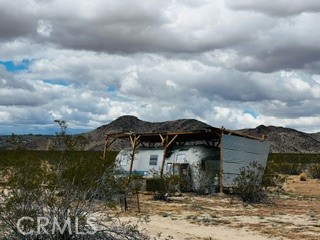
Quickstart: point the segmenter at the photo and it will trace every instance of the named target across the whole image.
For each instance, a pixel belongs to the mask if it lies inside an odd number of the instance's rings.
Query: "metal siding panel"
[[[226,135],[222,135],[223,165],[223,185],[225,186],[232,185],[235,178],[240,171],[240,167],[248,166],[251,162],[256,161],[264,167],[265,167],[267,161],[270,145],[269,141],[260,141],[236,136]]]
[[[249,153],[268,154],[269,150],[269,145],[271,144],[267,141],[261,141],[247,138],[230,135],[224,135],[222,136],[223,140],[223,149],[229,149],[247,152]]]

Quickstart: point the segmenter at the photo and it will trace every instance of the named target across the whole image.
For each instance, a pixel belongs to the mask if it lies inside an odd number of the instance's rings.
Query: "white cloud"
[[[262,0],[257,1],[253,0],[226,0],[226,5],[234,9],[242,10],[255,11],[264,13],[273,16],[279,16],[277,17],[285,16],[296,15],[300,14],[304,12],[320,12],[320,5],[319,1],[315,0],[306,0],[302,1],[298,0],[277,0],[275,3],[274,1]]]
[[[52,26],[50,22],[51,21],[39,20],[38,22],[37,33],[42,36],[45,37],[50,37],[52,30]]]
[[[319,67],[320,59],[319,32],[315,31],[319,27],[318,2],[309,0],[302,4],[298,1],[280,1],[278,7],[268,1],[194,1],[160,1],[156,2],[103,0],[87,1],[65,1],[61,0],[43,1],[32,0],[26,1],[0,2],[0,62],[14,61],[18,63],[25,59],[31,63],[27,70],[9,72],[0,67],[0,125],[15,124],[31,130],[34,126],[42,130],[53,124],[54,119],[63,118],[79,129],[95,128],[124,114],[132,114],[149,121],[161,121],[182,118],[196,118],[218,127],[237,128],[254,127],[260,124],[289,126],[312,131],[320,131],[318,104],[320,96]]]

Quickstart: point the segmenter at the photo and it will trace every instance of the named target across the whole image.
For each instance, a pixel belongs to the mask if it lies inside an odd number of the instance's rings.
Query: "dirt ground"
[[[266,204],[257,204],[253,205],[243,204],[240,200],[233,196],[227,195],[197,196],[193,194],[182,194],[182,196],[175,197],[169,202],[158,201],[152,200],[152,195],[145,193],[140,193],[140,204],[141,212],[137,213],[135,208],[130,211],[120,213],[121,220],[128,220],[139,225],[139,228],[145,231],[156,239],[183,239],[187,240],[198,239],[224,240],[241,239],[246,240],[255,239],[259,240],[270,239],[287,239],[320,240],[320,180],[308,179],[305,181],[300,181],[298,176],[289,176],[283,187],[283,192],[274,193],[269,196],[270,203]]]

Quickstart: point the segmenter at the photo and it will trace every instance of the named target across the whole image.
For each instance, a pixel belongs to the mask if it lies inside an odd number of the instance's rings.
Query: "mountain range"
[[[135,132],[139,133],[148,132],[174,132],[199,130],[213,127],[196,119],[181,119],[172,121],[160,122],[151,122],[143,121],[134,116],[125,115],[105,125],[103,125],[92,131],[76,135],[69,136],[73,139],[78,141],[78,145],[75,146],[76,149],[93,150],[103,150],[105,136],[110,133],[123,132]],[[296,153],[320,153],[320,132],[316,133],[306,133],[289,128],[261,125],[252,129],[240,129],[235,131],[256,136],[266,135],[271,144],[270,152],[279,153],[279,152]],[[32,150],[38,150],[61,149],[62,147],[58,137],[54,135],[20,135],[0,136],[0,149],[12,149],[17,147],[17,146]],[[124,146],[129,144],[120,140],[115,142],[111,147],[115,150],[119,150]]]

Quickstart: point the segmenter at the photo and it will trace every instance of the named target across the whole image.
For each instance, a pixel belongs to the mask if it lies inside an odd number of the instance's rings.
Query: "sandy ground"
[[[152,195],[146,194],[140,194],[140,201],[141,213],[137,213],[137,209],[134,203],[131,204],[131,211],[120,213],[120,218],[124,221],[129,220],[133,223],[138,224],[139,228],[143,229],[156,239],[180,239],[190,240],[195,239],[230,240],[234,239],[245,240],[255,239],[259,240],[272,239],[287,239],[320,240],[320,184],[319,180],[308,180],[305,182],[300,182],[297,175],[288,179],[285,185],[285,192],[270,195],[270,203],[266,204],[246,205],[234,196],[197,196],[193,194],[184,194],[180,197],[176,197],[170,202],[156,201],[152,200]],[[144,219],[147,221],[140,221]]]
[[[270,239],[269,237],[253,232],[246,228],[239,229],[221,225],[199,224],[193,224],[188,221],[182,217],[179,217],[164,219],[160,216],[150,216],[150,223],[140,223],[140,228],[145,230],[153,237],[157,239],[161,237],[165,239],[206,239],[223,240],[227,239],[232,240],[245,240],[250,239],[265,240]]]
[[[200,196],[190,193],[183,193],[182,196],[172,198],[171,202],[157,201],[153,200],[153,195],[148,193],[140,193],[140,214],[137,210],[136,200],[131,202],[129,211],[124,212],[119,209],[108,210],[98,213],[101,218],[101,222],[108,224],[108,220],[101,216],[117,216],[122,222],[126,221],[130,221],[155,239],[170,240],[170,239],[187,240],[252,240],[265,240],[269,239],[280,240],[320,240],[320,180],[310,179],[306,181],[300,181],[298,176],[291,176],[287,178],[282,191],[270,194],[268,203],[251,205],[245,204],[233,195],[224,195]],[[99,203],[97,203],[97,209],[101,209]]]

